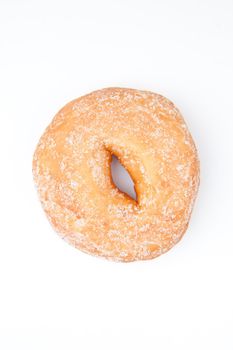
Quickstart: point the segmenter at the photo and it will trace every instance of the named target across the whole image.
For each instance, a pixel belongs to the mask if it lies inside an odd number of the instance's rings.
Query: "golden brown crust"
[[[34,177],[43,207],[54,228],[71,244],[88,253],[119,261],[129,261],[151,259],[167,251],[180,240],[187,227],[199,184],[199,163],[195,146],[183,118],[173,103],[160,95],[154,93],[124,88],[107,88],[89,94],[71,102],[59,111],[41,138],[34,155],[33,166]],[[112,182],[110,168],[111,154],[115,154],[134,180],[137,197],[137,202],[118,190]]]

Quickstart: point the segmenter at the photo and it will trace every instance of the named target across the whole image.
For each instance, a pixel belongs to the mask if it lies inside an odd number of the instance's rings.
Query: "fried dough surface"
[[[107,88],[96,91],[72,101],[59,111],[42,136],[34,154],[33,165],[34,178],[42,205],[53,227],[64,239],[82,251],[117,261],[128,261],[152,259],[169,250],[181,239],[187,228],[199,184],[199,163],[196,148],[182,116],[174,104],[164,97],[151,92],[122,88]],[[137,195],[137,202],[117,188],[112,181],[110,164],[112,154],[116,156],[132,177]]]

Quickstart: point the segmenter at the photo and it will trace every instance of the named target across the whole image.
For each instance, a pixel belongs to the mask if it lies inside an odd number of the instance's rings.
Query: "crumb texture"
[[[154,258],[167,251],[179,241],[187,228],[199,184],[199,164],[196,148],[182,116],[174,104],[164,97],[155,93],[123,88],[107,88],[88,94],[69,103],[59,111],[43,134],[35,151],[33,162],[33,174],[42,205],[53,227],[68,242],[84,252],[119,261],[134,261]],[[137,196],[137,202],[118,190],[112,181],[110,165],[112,154],[116,155],[133,179]]]

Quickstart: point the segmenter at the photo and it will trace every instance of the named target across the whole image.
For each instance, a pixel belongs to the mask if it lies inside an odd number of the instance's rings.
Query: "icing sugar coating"
[[[33,173],[42,205],[53,227],[66,241],[85,252],[118,261],[128,261],[152,259],[167,251],[179,241],[187,228],[199,184],[199,163],[194,143],[181,114],[171,101],[160,95],[151,92],[122,88],[106,88],[79,98],[69,103],[59,111],[43,134],[35,151],[33,162]],[[116,156],[132,177],[137,195],[137,202],[117,188],[112,181],[110,165],[112,153]]]

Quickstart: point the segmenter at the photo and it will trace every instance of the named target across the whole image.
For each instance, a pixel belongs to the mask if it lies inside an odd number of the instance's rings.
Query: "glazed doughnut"
[[[174,104],[161,95],[150,92],[123,88],[106,88],[79,98],[69,103],[59,111],[43,134],[35,151],[33,162],[33,170],[34,178],[42,205],[53,227],[68,242],[84,252],[118,261],[128,261],[152,259],[169,250],[180,240],[187,228],[199,184],[199,163],[196,148],[182,116]],[[132,177],[137,197],[135,200],[119,190],[114,184],[111,175],[111,155],[116,156]]]

